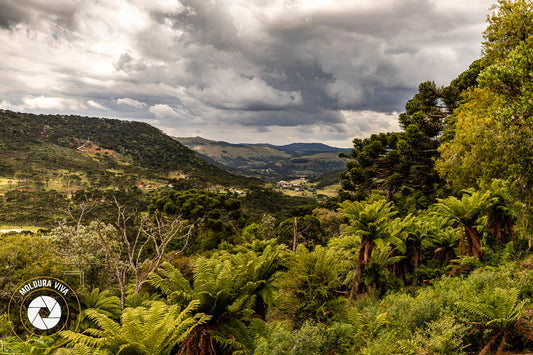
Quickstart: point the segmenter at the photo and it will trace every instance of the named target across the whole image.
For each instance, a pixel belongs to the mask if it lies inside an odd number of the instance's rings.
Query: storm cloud
[[[287,143],[297,141],[318,141],[348,147],[353,137],[364,137],[377,132],[398,130],[397,116],[420,82],[433,79],[438,85],[446,85],[480,55],[481,36],[492,1],[482,0],[471,1],[389,0],[378,1],[290,0],[180,0],[116,0],[82,1],[0,0],[0,38],[4,44],[0,56],[0,80],[8,85],[0,86],[0,107],[14,110],[49,113],[67,113],[141,120],[151,123],[176,136],[200,135],[211,139],[245,142]]]

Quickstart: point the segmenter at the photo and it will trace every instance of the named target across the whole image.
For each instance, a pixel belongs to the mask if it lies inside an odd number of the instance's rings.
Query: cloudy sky
[[[26,112],[74,114],[146,121],[174,136],[196,136],[232,142],[265,142],[279,144],[298,142],[322,142],[341,147],[349,147],[354,137],[366,137],[373,133],[398,130],[397,115],[416,91],[420,81],[433,80],[440,85],[446,85],[480,56],[482,33],[492,0],[133,0],[0,0],[0,108]]]

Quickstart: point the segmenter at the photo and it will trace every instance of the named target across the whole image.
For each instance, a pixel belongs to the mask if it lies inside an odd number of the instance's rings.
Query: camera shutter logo
[[[27,313],[30,323],[37,328],[41,330],[49,330],[53,328],[58,325],[61,319],[61,307],[57,301],[53,298],[49,296],[39,296],[32,300],[28,307]],[[47,309],[49,313],[48,317],[44,318],[40,314],[42,309]]]
[[[24,282],[15,289],[8,306],[8,317],[14,334],[22,341],[33,347],[44,349],[63,345],[67,340],[63,340],[59,335],[60,331],[69,330],[76,331],[79,325],[80,305],[79,300],[74,290],[64,281],[51,277],[44,276],[31,279]],[[35,337],[40,338],[41,342],[31,342],[26,339],[35,339]],[[50,342],[43,346],[42,342]]]

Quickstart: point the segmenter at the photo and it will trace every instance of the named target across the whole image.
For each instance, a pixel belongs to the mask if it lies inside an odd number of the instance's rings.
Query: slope
[[[258,181],[231,174],[204,161],[197,154],[147,123],[100,118],[58,115],[39,115],[0,110],[0,176],[7,177],[32,178],[39,181],[50,175],[78,173],[86,177],[97,175],[118,175],[130,181],[140,178],[161,178],[184,177],[201,185],[216,184],[227,186],[239,186],[258,185]],[[106,184],[101,181],[100,185]]]

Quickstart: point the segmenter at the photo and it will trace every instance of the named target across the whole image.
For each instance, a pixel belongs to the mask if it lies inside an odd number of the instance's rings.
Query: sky
[[[196,136],[235,143],[267,143],[320,142],[339,147],[350,147],[353,138],[364,138],[378,132],[399,131],[398,116],[421,82],[431,80],[440,85],[447,85],[481,55],[482,34],[492,1],[484,0],[127,0],[0,0],[0,108],[24,112],[95,116],[147,122],[176,137]]]

